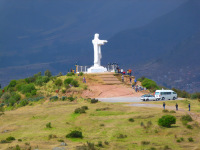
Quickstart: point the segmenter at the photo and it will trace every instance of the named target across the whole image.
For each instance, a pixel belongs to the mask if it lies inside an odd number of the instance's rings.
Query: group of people
[[[147,87],[144,87],[137,85],[136,86],[132,85],[132,88],[135,89],[135,92],[139,92],[147,89],[145,88]]]
[[[178,104],[176,102],[175,108],[176,106],[176,111],[178,111]],[[165,102],[163,102],[163,107],[165,111],[165,106],[166,106]],[[189,102],[188,106],[189,112],[190,110],[190,104]]]
[[[128,71],[126,72],[122,69],[117,68],[115,72],[121,73],[122,75],[126,75],[127,72],[127,75],[131,76],[132,72],[132,70],[130,69],[126,70]]]

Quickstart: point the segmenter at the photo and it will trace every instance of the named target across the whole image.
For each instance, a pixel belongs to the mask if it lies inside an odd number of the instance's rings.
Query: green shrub
[[[142,123],[141,121],[140,126],[142,126],[143,128],[144,124],[143,121]]]
[[[17,83],[17,81],[15,80],[11,80],[8,86],[9,87],[15,87]]]
[[[184,138],[182,137],[179,139],[182,141],[184,141]]]
[[[57,79],[55,82],[56,87],[57,86],[61,86],[62,84],[62,80],[61,79]]]
[[[82,106],[81,109],[88,110],[88,106]]]
[[[194,142],[193,138],[191,137],[189,137],[188,140],[190,142]]]
[[[79,84],[77,80],[73,80],[71,83],[71,85],[75,87],[79,87]]]
[[[81,72],[80,71],[79,76],[83,76],[84,74],[85,73]]]
[[[19,142],[22,142],[22,139],[18,139]]]
[[[67,76],[72,76],[76,75],[72,72],[68,73],[67,72]]]
[[[74,112],[75,113],[77,114],[86,113],[85,110],[85,109],[80,108],[76,108]]]
[[[10,136],[5,139],[10,142],[10,141],[14,141],[16,139],[14,137]]]
[[[172,110],[171,109],[170,113],[176,113],[176,111]]]
[[[50,77],[52,76],[51,72],[48,70],[45,71],[45,76]]]
[[[6,143],[11,143],[9,141],[5,140],[1,140],[0,143],[3,143],[1,144]]]
[[[141,145],[149,145],[151,143],[148,141],[141,141]]]
[[[134,119],[132,118],[127,119],[130,121],[128,122],[134,122]]]
[[[104,124],[100,124],[101,127],[106,126]]]
[[[58,142],[64,142],[64,140],[60,139],[59,138]]]
[[[73,80],[73,78],[68,78],[64,80],[64,84],[67,85],[65,84],[70,84]]]
[[[120,133],[117,137],[117,138],[122,139],[123,138],[127,138],[127,135],[121,134]]]
[[[10,92],[7,92],[3,94],[2,97],[3,100],[8,100],[11,96]]]
[[[171,125],[176,123],[176,117],[175,117],[171,115],[164,115],[166,116],[161,116],[163,117],[159,118],[158,123],[158,125],[165,127],[171,127]]]
[[[66,96],[62,96],[61,100],[63,101],[67,100],[67,97]]]
[[[106,145],[109,145],[109,142],[108,141],[104,141],[105,146]]]
[[[19,145],[15,145],[17,146],[12,150],[21,150],[20,146]]]
[[[166,109],[161,111],[164,113],[166,113],[170,112]]]
[[[192,126],[190,125],[185,126],[189,129],[192,129]]]
[[[179,139],[177,139],[176,142],[180,143],[182,141]]]
[[[28,100],[24,100],[20,101],[18,105],[21,107],[28,105],[29,101],[28,103]]]
[[[155,81],[151,80],[147,78],[145,78],[142,82],[142,86],[148,88],[146,89],[150,89],[154,90],[158,89],[158,87]]]
[[[50,122],[46,124],[46,128],[52,128],[51,123],[52,122]]]
[[[93,103],[97,103],[98,101],[98,99],[93,98],[93,100],[92,98],[90,102]]]
[[[66,89],[62,89],[62,92],[63,94],[66,93]]]
[[[71,96],[67,98],[69,99],[68,100],[72,102],[73,101],[76,99]]]
[[[98,146],[99,147],[103,147],[103,145],[102,141],[98,141],[97,147]]]
[[[150,120],[149,122],[148,120],[147,125],[148,128],[152,126],[152,122]]]
[[[83,138],[82,132],[80,131],[74,130],[75,131],[71,131],[68,135],[67,133],[66,138]]]
[[[49,140],[53,138],[57,138],[57,136],[53,134],[49,134],[51,135],[48,135],[48,138]]]
[[[26,85],[22,85],[21,90],[23,94],[30,93],[35,90],[37,89],[35,88],[34,84],[28,84]],[[35,92],[34,91],[34,93],[35,93]]]
[[[185,121],[189,122],[193,121],[193,120],[191,116],[187,114],[188,115],[185,115],[181,117],[181,121]]]
[[[51,98],[50,96],[50,101],[54,101],[58,100],[58,96],[52,96]]]

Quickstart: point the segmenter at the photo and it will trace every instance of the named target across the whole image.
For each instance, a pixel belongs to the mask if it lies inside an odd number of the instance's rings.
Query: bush
[[[84,74],[85,73],[81,72],[80,71],[79,76],[83,76]]]
[[[128,122],[134,122],[134,119],[132,118],[127,119],[130,121]]]
[[[192,126],[190,125],[185,126],[189,129],[192,129]]]
[[[105,146],[106,145],[109,145],[109,142],[108,141],[104,141]]]
[[[127,135],[120,134],[116,137],[122,139],[123,138],[127,138]]]
[[[72,76],[76,75],[72,72],[68,73],[67,72],[67,76]]]
[[[52,76],[51,72],[48,70],[45,71],[45,76],[50,77]]]
[[[82,132],[81,131],[73,130],[75,131],[70,131],[72,132],[68,134],[67,133],[66,138],[83,138]]]
[[[62,96],[61,100],[63,101],[67,100],[67,97],[66,96]]]
[[[33,94],[37,93],[36,92],[36,89],[34,85],[35,84],[28,84],[26,85],[22,85],[21,90],[23,94],[30,93],[33,91],[34,91]]]
[[[74,112],[74,113],[79,114],[86,113],[85,110],[85,109],[80,108],[76,108]]]
[[[73,101],[76,99],[71,96],[67,98],[69,99],[68,100],[72,102]]]
[[[142,82],[142,86],[148,88],[146,89],[150,89],[154,90],[158,89],[158,87],[155,81],[151,80],[147,78],[145,78]]]
[[[11,96],[12,95],[8,92],[7,92],[3,94],[2,97],[3,100],[8,100]]]
[[[67,85],[71,83],[73,80],[73,78],[68,78],[64,80],[64,84],[66,85],[67,83]]]
[[[190,142],[194,142],[193,138],[191,137],[189,137],[188,140]]]
[[[191,116],[187,114],[188,115],[185,115],[181,117],[181,121],[185,121],[189,122],[193,121],[193,120]]]
[[[182,141],[179,139],[177,139],[176,142],[180,143]]]
[[[9,87],[15,87],[17,83],[17,81],[15,80],[11,80],[8,86]]]
[[[79,84],[77,80],[73,80],[71,83],[71,85],[75,87],[79,87]]]
[[[16,150],[21,150],[20,146],[19,145],[15,145],[17,146],[13,149]]]
[[[22,139],[18,139],[19,142],[22,142]]]
[[[28,103],[28,100],[23,100],[19,102],[19,106],[22,107],[28,105],[29,101]]]
[[[141,145],[149,145],[151,143],[148,141],[141,141]]]
[[[64,140],[60,139],[59,138],[58,142],[64,142]]]
[[[61,79],[57,79],[55,82],[56,87],[57,86],[61,86],[62,84],[62,80]]]
[[[88,110],[88,106],[82,106],[81,109]]]
[[[62,92],[63,94],[66,93],[66,89],[62,89]]]
[[[152,122],[150,121],[147,122],[147,127],[150,128],[148,127],[152,126]]]
[[[9,141],[14,141],[16,139],[14,137],[10,136],[6,138],[6,141],[11,142]]]
[[[161,116],[163,117],[159,118],[158,123],[158,125],[165,127],[171,127],[171,125],[176,123],[176,117],[175,117],[171,115],[164,115],[166,116]]]
[[[170,112],[166,109],[161,111],[164,113],[166,113]]]
[[[103,145],[102,141],[98,141],[97,147],[98,146],[99,147],[103,147]]]
[[[171,109],[170,113],[176,113],[176,111],[172,110]]]
[[[92,98],[90,102],[93,103],[97,103],[98,101],[98,99],[93,98],[93,100]]]
[[[46,128],[52,128],[51,123],[52,122],[50,122],[46,124]]]
[[[51,98],[50,96],[50,101],[54,101],[58,100],[58,96],[52,96]]]

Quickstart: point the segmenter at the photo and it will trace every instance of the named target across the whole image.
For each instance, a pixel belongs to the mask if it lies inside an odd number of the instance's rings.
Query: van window
[[[175,92],[173,92],[173,94],[178,94]]]
[[[159,95],[160,93],[159,92],[155,92],[155,95]]]

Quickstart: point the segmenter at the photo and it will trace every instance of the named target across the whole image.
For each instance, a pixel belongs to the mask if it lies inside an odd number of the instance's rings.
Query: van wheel
[[[146,99],[146,101],[149,101],[149,99]]]
[[[162,97],[162,100],[165,100],[165,97]]]
[[[177,98],[173,97],[173,101],[174,100]]]

